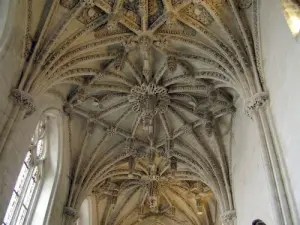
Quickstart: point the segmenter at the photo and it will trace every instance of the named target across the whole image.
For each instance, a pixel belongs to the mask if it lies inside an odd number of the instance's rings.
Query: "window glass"
[[[16,225],[22,225],[24,223],[25,217],[27,213],[27,209],[22,205],[20,212],[17,219]]]
[[[24,163],[23,163],[20,174],[19,174],[15,188],[15,190],[18,194],[19,195],[20,195],[25,183],[29,170],[26,164]]]
[[[13,215],[18,201],[18,198],[14,191],[13,193],[12,196],[12,197],[9,204],[8,209],[5,216],[4,221],[3,225],[4,224],[10,224]]]
[[[42,161],[45,159],[45,146],[46,118],[38,124],[33,136],[31,139],[31,144],[29,147],[15,185],[2,225],[22,225],[25,223],[29,213],[33,209],[32,205],[34,200],[34,197],[38,190],[38,184],[40,180],[43,163]]]

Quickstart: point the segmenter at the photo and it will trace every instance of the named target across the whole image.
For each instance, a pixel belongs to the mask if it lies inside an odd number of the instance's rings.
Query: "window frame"
[[[21,211],[24,207],[26,211],[25,216],[21,225],[29,224],[30,219],[31,219],[35,209],[37,203],[37,199],[41,191],[42,184],[44,179],[44,165],[47,158],[48,150],[48,138],[47,126],[48,118],[46,117],[40,120],[37,125],[31,139],[31,143],[23,161],[17,180],[13,189],[10,201],[6,211],[5,215],[1,224],[4,225],[17,225],[20,214],[21,216]],[[10,221],[7,223],[4,221],[10,207],[10,204],[15,194],[18,197],[16,205],[13,210],[13,214]],[[23,167],[24,166],[28,169],[25,180],[22,185],[21,189],[18,194],[16,185],[18,184]],[[27,208],[25,202],[27,194],[29,194],[31,179],[35,184]],[[37,152],[38,148],[38,142],[43,141],[42,151],[42,155],[39,157]],[[34,182],[34,173],[37,167],[38,173],[36,180]],[[40,135],[39,133],[40,126],[44,126],[42,127],[43,131]],[[26,164],[26,158],[28,157],[28,153],[30,158]]]

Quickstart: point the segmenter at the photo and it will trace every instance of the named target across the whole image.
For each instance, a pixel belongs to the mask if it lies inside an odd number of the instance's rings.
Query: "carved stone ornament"
[[[246,99],[245,106],[245,111],[247,115],[251,117],[251,116],[253,112],[257,112],[260,108],[264,107],[268,101],[269,97],[268,93],[266,92],[260,92],[262,93],[257,93],[247,100]]]
[[[107,132],[107,135],[111,137],[117,134],[117,128],[113,127],[109,127],[111,128],[108,128],[106,132]]]
[[[234,210],[230,210],[232,211],[227,211],[221,215],[222,223],[225,225],[232,225],[234,221],[236,218],[236,211]]]
[[[94,6],[95,5],[94,0],[81,0],[81,4],[86,7],[90,8]]]
[[[11,95],[13,102],[17,105],[21,107],[21,109],[27,110],[26,111],[26,116],[28,116],[32,114],[35,110],[36,109],[35,106],[34,101],[31,95],[28,93],[18,89],[14,89],[11,91]]]
[[[143,56],[147,58],[147,56],[146,56],[152,44],[152,39],[149,37],[145,35],[144,35],[140,37],[139,42],[140,49],[143,55]]]
[[[134,86],[131,91],[131,93],[128,97],[129,102],[132,104],[132,109],[133,111],[141,113],[145,126],[148,126],[148,123],[152,123],[149,121],[152,121],[153,117],[158,113],[162,113],[166,112],[167,109],[170,102],[170,99],[167,92],[167,89],[163,87],[159,86],[156,85],[152,83],[153,84],[143,84],[140,86]]]
[[[63,105],[63,111],[67,117],[68,116],[71,114],[72,109],[72,105],[71,105],[67,103]]]
[[[87,132],[89,135],[93,134],[93,133],[95,129],[95,123],[92,119],[91,121],[89,121],[87,128]]]
[[[252,0],[238,0],[238,5],[241,9],[245,9],[249,8],[252,4]]]
[[[97,114],[99,113],[93,112],[89,112],[88,115],[89,121],[92,121],[90,122],[95,121],[96,121],[99,115]]]
[[[66,206],[65,208],[64,206],[64,214],[67,218],[69,221],[74,222],[79,218],[79,216],[77,210],[71,207]]]
[[[32,23],[39,24],[38,28],[29,29],[28,34],[38,38],[39,48],[32,48],[33,62],[39,61],[39,65],[28,65],[24,70],[24,85],[30,84],[30,93],[40,94],[54,90],[60,92],[65,103],[63,109],[66,115],[70,115],[68,122],[69,146],[79,152],[71,163],[74,171],[71,176],[68,204],[63,210],[68,225],[74,225],[78,217],[81,203],[91,192],[96,194],[94,202],[102,214],[97,223],[106,225],[137,224],[139,219],[145,224],[152,224],[153,216],[166,217],[170,223],[186,225],[202,223],[208,225],[210,221],[201,220],[211,213],[209,207],[204,210],[202,198],[214,207],[220,205],[232,205],[231,184],[225,185],[230,179],[230,171],[226,172],[223,167],[231,164],[230,157],[219,158],[217,150],[225,153],[231,137],[232,116],[227,117],[234,109],[232,105],[238,94],[228,89],[240,90],[240,87],[252,87],[247,81],[253,77],[250,71],[257,71],[245,62],[255,60],[255,54],[243,54],[253,47],[252,30],[243,24],[248,22],[240,19],[239,2],[243,2],[242,7],[248,7],[247,0],[226,1],[222,0],[150,0],[59,0],[60,4],[66,9],[55,9],[53,4],[53,17]],[[264,103],[264,96],[255,95],[246,102],[249,113],[256,110]],[[27,107],[34,104],[30,97],[17,90],[15,101]],[[224,225],[235,217],[235,212],[228,211],[223,216]],[[204,181],[212,190],[207,191],[202,186]],[[39,34],[41,28],[45,30],[45,36]],[[139,215],[131,214],[140,208]],[[253,90],[244,90],[243,96]],[[75,140],[78,136],[86,135],[81,139]],[[187,199],[189,191],[193,197]],[[240,77],[249,73],[249,77]],[[228,22],[226,15],[231,15]],[[28,64],[32,61],[29,55]]]
[[[60,2],[62,6],[67,8],[70,9],[74,7],[77,3],[77,1],[71,0],[61,0]]]
[[[181,129],[183,133],[184,134],[189,135],[193,133],[193,128],[190,124],[186,124],[182,126]]]
[[[175,57],[168,57],[167,62],[168,68],[170,72],[175,72],[177,68],[177,62]]]

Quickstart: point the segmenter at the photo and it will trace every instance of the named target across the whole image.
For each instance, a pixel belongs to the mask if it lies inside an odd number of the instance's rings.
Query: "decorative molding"
[[[33,97],[28,93],[19,89],[12,89],[11,92],[11,96],[12,100],[16,105],[20,106],[20,108],[26,111],[26,116],[30,116],[36,109],[36,108]]]
[[[261,93],[257,93],[245,101],[245,112],[250,118],[252,114],[265,106],[268,102],[269,98],[269,94],[266,92],[259,92]]]
[[[141,113],[144,125],[145,128],[149,126],[151,126],[154,116],[159,113],[164,113],[167,109],[170,102],[170,99],[167,92],[167,89],[161,86],[158,86],[152,83],[150,84],[143,84],[140,86],[134,86],[131,90],[131,94],[128,95],[128,100],[132,105],[132,110],[136,112]]]
[[[224,213],[221,215],[222,223],[225,225],[232,225],[233,223],[236,219],[236,211],[234,210],[230,211],[228,211]]]
[[[238,5],[241,9],[245,9],[249,8],[252,4],[253,0],[238,0],[237,3],[238,1]]]
[[[71,104],[67,103],[66,102],[63,106],[63,111],[66,116],[70,116],[71,113],[73,108]]]
[[[76,222],[79,217],[78,211],[75,209],[71,207],[67,206],[65,207],[64,208],[63,212],[67,219],[68,220],[72,222]]]

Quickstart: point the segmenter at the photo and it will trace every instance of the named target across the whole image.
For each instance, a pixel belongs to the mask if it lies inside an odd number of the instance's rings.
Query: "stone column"
[[[294,196],[291,196],[291,188],[288,181],[288,175],[286,172],[286,167],[283,161],[283,153],[282,153],[276,138],[276,131],[273,127],[271,123],[271,114],[267,113],[269,109],[268,108],[269,96],[267,92],[261,92],[254,95],[245,102],[245,111],[248,116],[256,122],[259,133],[262,146],[264,162],[265,162],[267,170],[268,181],[270,185],[270,189],[272,197],[272,202],[273,206],[276,211],[274,214],[277,225],[293,225],[300,224],[299,221],[296,210]]]

